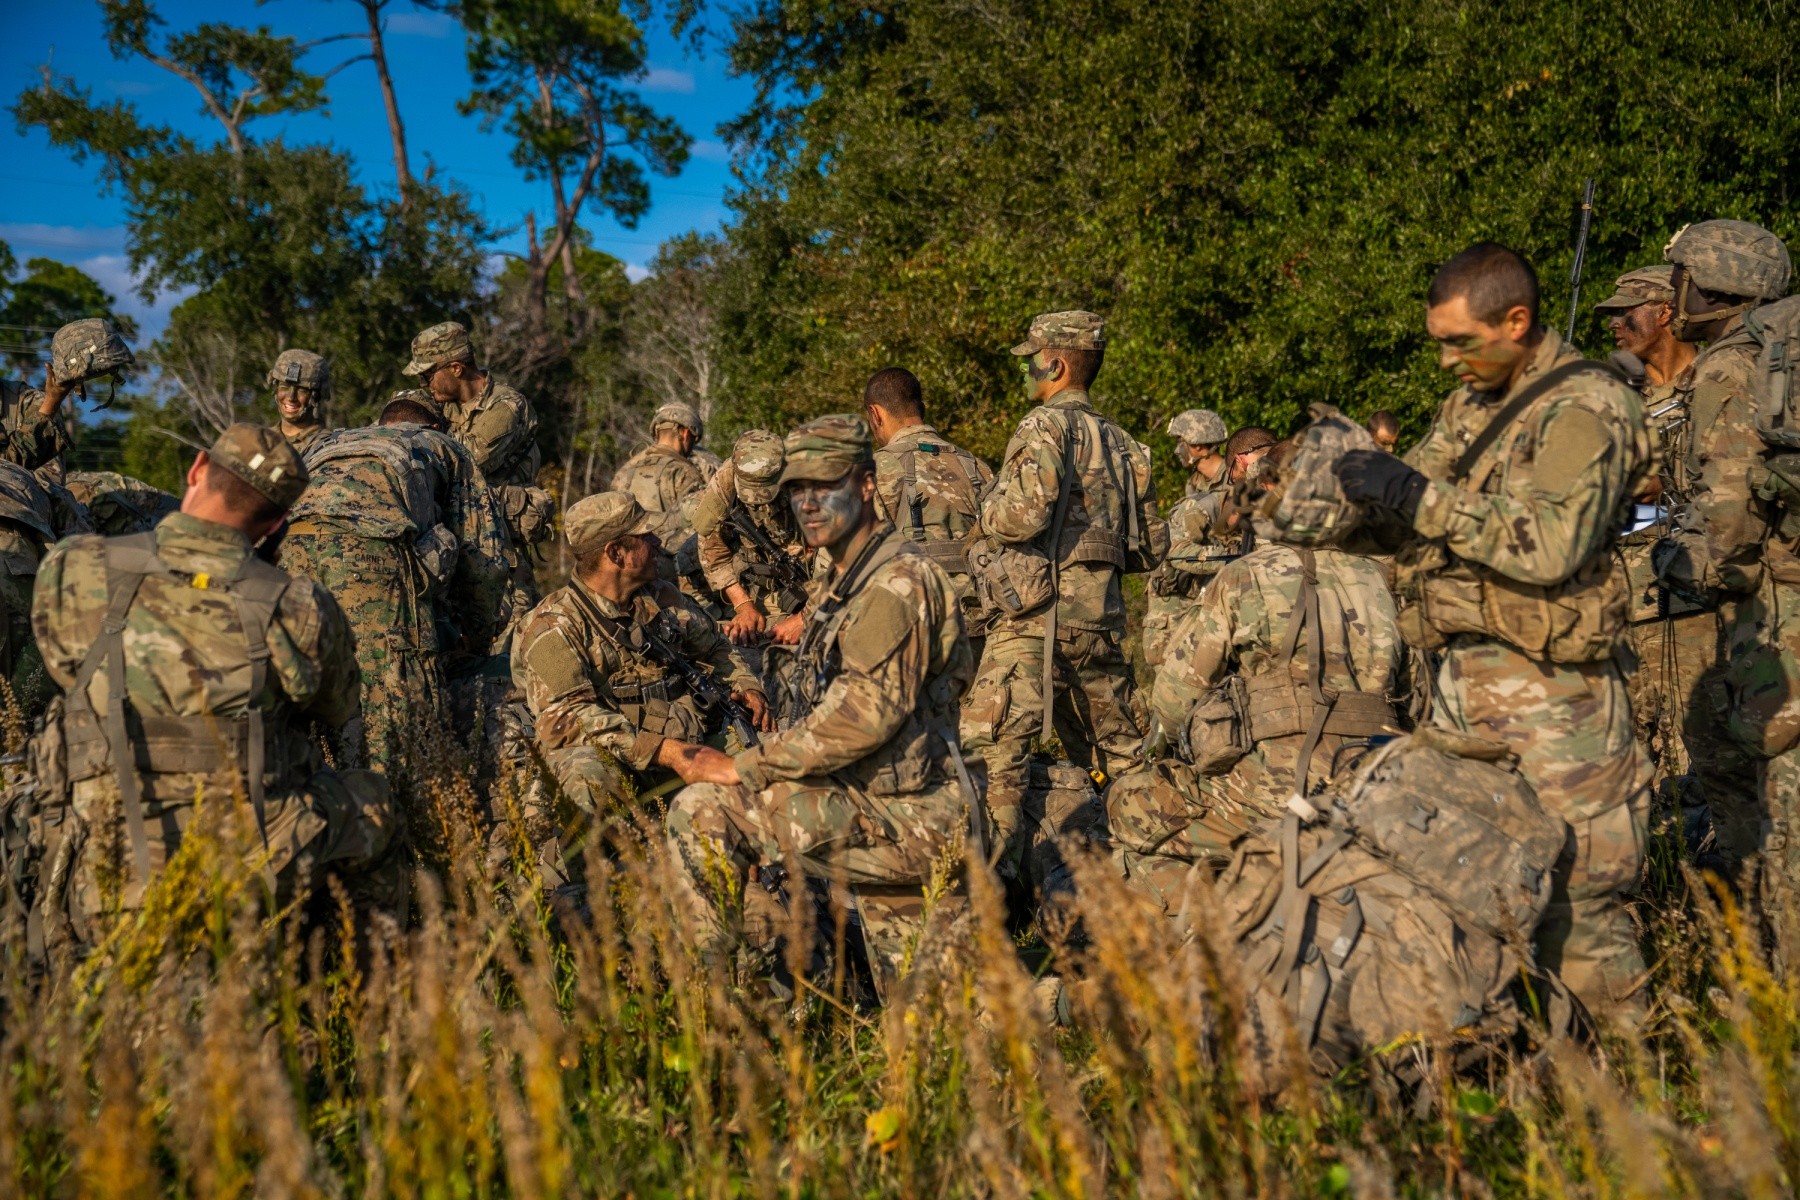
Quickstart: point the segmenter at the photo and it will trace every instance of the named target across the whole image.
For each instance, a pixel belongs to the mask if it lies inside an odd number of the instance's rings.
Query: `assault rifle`
[[[717,716],[736,733],[744,747],[752,747],[758,744],[752,713],[747,706],[734,698],[729,689],[712,674],[692,662],[644,624],[634,628],[632,638],[644,655],[678,677],[695,703],[703,712]]]
[[[1590,177],[1585,180],[1583,200],[1581,205],[1579,230],[1575,248],[1570,277],[1572,292],[1565,341],[1572,345],[1579,307],[1582,278],[1585,260],[1585,253],[1593,211],[1595,180]]]
[[[811,572],[799,558],[775,543],[746,511],[734,506],[727,519],[742,538],[747,538],[763,558],[763,563],[754,565],[745,573],[767,581],[767,590],[777,592],[781,609],[788,613],[799,612],[806,604],[806,588],[811,579]]]

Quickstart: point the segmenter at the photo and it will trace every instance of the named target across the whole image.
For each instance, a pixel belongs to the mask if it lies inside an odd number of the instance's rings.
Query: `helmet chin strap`
[[[1672,335],[1679,340],[1686,340],[1682,335],[1697,326],[1723,321],[1756,307],[1759,302],[1756,298],[1748,298],[1733,306],[1711,311],[1696,317],[1689,313],[1685,302],[1693,285],[1691,275],[1684,270],[1675,299],[1669,328]]]

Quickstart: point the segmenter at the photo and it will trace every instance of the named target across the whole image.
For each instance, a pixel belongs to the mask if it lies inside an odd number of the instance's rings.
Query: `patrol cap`
[[[861,416],[850,414],[833,414],[814,419],[798,427],[787,435],[784,445],[785,466],[780,477],[780,485],[798,481],[836,482],[858,465],[872,460],[871,436],[867,423]]]
[[[684,402],[675,401],[661,405],[655,412],[652,423],[653,431],[664,426],[672,425],[693,430],[697,437],[703,432],[703,423],[696,409],[691,405]]]
[[[303,349],[288,349],[279,354],[265,382],[271,387],[291,386],[311,388],[317,398],[325,398],[329,391],[329,363],[324,357],[312,351]]]
[[[1223,420],[1214,410],[1202,409],[1189,409],[1178,414],[1168,422],[1166,433],[1190,445],[1204,446],[1224,442],[1230,436]]]
[[[458,322],[451,321],[438,324],[424,330],[413,339],[410,350],[411,360],[403,370],[403,375],[420,376],[439,364],[461,361],[473,361],[474,353],[468,330]]]
[[[578,558],[622,537],[650,532],[651,520],[639,502],[628,492],[607,491],[586,497],[570,506],[564,517],[564,532],[571,550]]]
[[[1745,221],[1718,219],[1685,225],[1665,247],[1665,257],[1670,263],[1684,266],[1693,281],[1708,292],[1763,299],[1778,299],[1787,289],[1791,272],[1789,252],[1782,240],[1765,228]]]
[[[1655,265],[1630,271],[1616,278],[1614,294],[1595,305],[1597,310],[1624,310],[1646,303],[1671,303],[1675,295],[1671,283],[1673,268],[1668,265]]]
[[[52,339],[51,354],[58,382],[72,384],[115,373],[133,365],[133,354],[110,322],[99,318],[86,318],[67,323],[57,330]]]
[[[207,452],[210,462],[224,468],[284,511],[298,499],[308,483],[308,473],[298,451],[276,430],[257,424],[235,423],[222,432]]]
[[[1105,347],[1104,319],[1086,310],[1071,310],[1038,315],[1032,320],[1026,339],[1010,351],[1013,355],[1026,356],[1044,349],[1100,350]]]

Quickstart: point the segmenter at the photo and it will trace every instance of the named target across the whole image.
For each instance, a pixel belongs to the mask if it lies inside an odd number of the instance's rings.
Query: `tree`
[[[721,380],[714,348],[717,340],[717,319],[712,291],[723,246],[720,238],[689,233],[665,242],[651,263],[649,275],[632,288],[623,330],[624,366],[642,394],[646,414],[662,404],[677,401],[694,404],[704,422],[711,422]]]
[[[135,320],[116,311],[118,301],[95,280],[77,267],[40,256],[27,260],[24,275],[14,278],[18,268],[9,247],[0,241],[0,344],[12,371],[40,379],[53,331],[70,321],[96,317],[110,320],[128,342],[138,337]]]

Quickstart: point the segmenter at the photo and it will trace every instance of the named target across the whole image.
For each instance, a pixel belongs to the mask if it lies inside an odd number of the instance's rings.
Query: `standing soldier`
[[[880,518],[868,427],[860,417],[834,414],[806,423],[787,437],[782,485],[809,546],[828,553],[834,568],[798,652],[799,720],[780,737],[732,755],[701,746],[674,747],[672,764],[691,785],[678,793],[668,817],[669,833],[694,886],[721,911],[736,905],[754,866],[768,888],[785,862],[797,861],[808,879],[847,883],[880,985],[885,991],[901,969],[909,940],[920,928],[925,889],[968,825],[972,798],[963,785],[956,729],[957,706],[974,668],[955,590],[946,572]]]
[[[22,724],[29,725],[49,699],[50,689],[33,635],[30,616],[33,591],[40,564],[46,552],[63,537],[92,530],[79,506],[60,505],[37,475],[18,464],[0,458],[0,676],[9,690],[0,696],[0,707],[9,702],[15,705]]]
[[[526,698],[542,757],[576,812],[574,827],[551,831],[543,814],[530,832],[548,868],[565,872],[572,865],[558,861],[582,839],[590,821],[610,825],[626,814],[634,799],[666,787],[679,750],[723,733],[722,709],[685,685],[670,656],[708,672],[759,728],[769,728],[767,703],[759,679],[707,616],[656,581],[660,548],[649,516],[632,495],[608,491],[578,501],[566,512],[565,533],[576,564],[570,584],[546,597],[519,626],[512,659],[515,682]]]
[[[247,795],[251,829],[244,848],[273,881],[279,906],[302,898],[330,872],[344,873],[353,895],[391,905],[403,876],[388,849],[396,834],[386,783],[369,772],[325,768],[310,726],[336,729],[355,712],[359,686],[348,625],[327,591],[260,561],[253,546],[277,530],[308,479],[299,456],[274,429],[240,423],[229,428],[189,468],[183,506],[149,533],[116,538],[77,536],[52,549],[39,574],[32,619],[48,672],[65,693],[49,708],[45,744],[64,747],[63,754],[38,756],[37,783],[55,804],[72,806],[73,819],[55,824],[60,837],[45,849],[44,878],[60,882],[38,897],[49,934],[92,945],[104,931],[96,919],[142,907],[148,886],[175,853],[196,812],[196,799],[227,806]]]
[[[656,409],[652,423],[653,441],[621,465],[613,475],[611,490],[628,493],[650,514],[652,530],[662,542],[673,548],[687,525],[691,510],[690,502],[707,483],[707,474],[692,456],[704,430],[701,420],[692,406],[682,402],[670,402]]]
[[[949,573],[963,608],[965,625],[978,661],[982,651],[989,614],[978,597],[971,576],[966,547],[969,534],[979,521],[980,497],[994,478],[991,469],[980,459],[945,439],[926,419],[920,383],[910,371],[893,366],[875,372],[866,385],[863,406],[877,450],[875,455],[877,498],[883,518]]]
[[[403,761],[406,736],[446,718],[443,657],[459,646],[482,653],[495,633],[507,592],[509,566],[500,518],[467,450],[442,431],[440,418],[411,400],[390,401],[376,426],[332,431],[312,439],[304,456],[311,482],[292,510],[279,555],[283,569],[315,579],[333,595],[351,623],[362,682],[362,725],[347,737],[352,756],[390,774]]]
[[[779,482],[785,463],[782,439],[769,431],[754,428],[739,436],[731,457],[706,486],[692,511],[697,560],[707,585],[733,612],[720,628],[734,643],[747,648],[766,635],[778,645],[798,642],[813,566],[798,526],[788,506],[780,499]],[[760,656],[752,654],[749,660],[759,673],[762,667]]]
[[[20,381],[0,380],[0,459],[35,471],[56,461],[71,445],[69,431],[61,415],[61,405],[70,393],[85,392],[86,381],[119,374],[134,364],[132,352],[108,320],[87,318],[65,324],[53,336],[44,389],[40,391]]]
[[[1585,360],[1538,320],[1538,279],[1522,256],[1486,241],[1453,256],[1430,283],[1426,326],[1439,347],[1440,364],[1463,383],[1441,407],[1428,434],[1403,461],[1373,449],[1346,452],[1335,469],[1348,499],[1391,508],[1418,538],[1402,550],[1396,564],[1402,630],[1414,645],[1441,654],[1432,723],[1506,742],[1545,807],[1569,824],[1568,839],[1536,941],[1539,961],[1557,971],[1592,1011],[1641,1018],[1640,990],[1646,973],[1627,900],[1640,878],[1647,832],[1650,766],[1634,735],[1628,693],[1615,658],[1625,631],[1626,585],[1612,546],[1623,515],[1655,463],[1638,398],[1611,370]]]
[[[1792,269],[1786,244],[1766,229],[1743,221],[1711,220],[1684,227],[1669,244],[1674,335],[1684,343],[1708,343],[1692,364],[1691,429],[1682,459],[1691,509],[1654,551],[1658,577],[1677,597],[1718,608],[1726,642],[1724,654],[1727,728],[1761,763],[1760,796],[1708,793],[1720,851],[1736,865],[1764,856],[1754,882],[1766,903],[1791,890],[1800,854],[1794,808],[1800,795],[1800,756],[1794,749],[1793,693],[1800,676],[1793,664],[1800,633],[1800,565],[1793,548],[1792,499],[1770,489],[1769,448],[1757,431],[1758,412],[1754,387],[1762,345],[1746,326],[1746,316],[1785,293]]]
[[[1156,567],[1168,547],[1167,527],[1156,515],[1149,451],[1092,408],[1087,390],[1101,367],[1105,344],[1102,319],[1089,311],[1067,311],[1036,316],[1023,343],[1015,347],[1035,407],[1020,422],[982,507],[982,532],[1002,547],[992,558],[1005,577],[983,573],[990,602],[1004,610],[991,626],[979,673],[963,712],[963,737],[987,769],[987,800],[1002,873],[1014,875],[1023,846],[1020,831],[1033,738],[1049,739],[1053,725],[1068,758],[1105,778],[1134,763],[1143,736],[1133,712],[1134,677],[1122,647],[1126,623],[1120,577]]]
[[[1229,558],[1230,549],[1212,535],[1203,498],[1222,494],[1229,488],[1228,461],[1220,451],[1228,436],[1223,420],[1212,410],[1196,409],[1183,411],[1170,421],[1166,432],[1177,441],[1177,458],[1188,472],[1184,496],[1174,504],[1167,517],[1171,542],[1165,560],[1148,578],[1148,600],[1141,638],[1146,663],[1153,668],[1161,666],[1170,634],[1201,589]]]
[[[303,349],[290,349],[281,352],[270,371],[266,384],[273,389],[280,420],[280,432],[299,450],[304,451],[309,443],[325,429],[324,407],[330,392],[329,362],[316,352]]]

